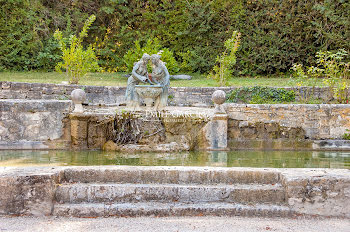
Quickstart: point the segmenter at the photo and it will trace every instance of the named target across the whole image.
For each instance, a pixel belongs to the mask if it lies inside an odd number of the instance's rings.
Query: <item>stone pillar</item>
[[[88,117],[84,117],[84,115],[82,114],[77,113],[73,113],[69,115],[71,122],[71,140],[72,148],[82,149],[86,149],[88,146]]]
[[[212,99],[215,104],[214,114],[211,119],[211,120],[208,124],[206,130],[206,136],[208,143],[209,147],[206,149],[211,150],[228,150],[227,145],[227,139],[228,121],[228,117],[222,104],[224,103],[226,99],[226,95],[224,91],[220,90],[218,90],[213,93],[212,98]]]
[[[209,145],[208,150],[227,150],[227,137],[228,119],[228,115],[226,114],[214,114],[212,117],[210,123],[209,121],[209,126],[207,130],[207,137]]]

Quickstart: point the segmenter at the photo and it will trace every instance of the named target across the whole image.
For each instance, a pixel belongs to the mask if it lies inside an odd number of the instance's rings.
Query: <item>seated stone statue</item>
[[[150,59],[149,55],[145,53],[139,61],[135,63],[132,72],[132,74],[128,79],[127,87],[126,92],[126,97],[125,95],[127,106],[132,107],[138,107],[140,103],[138,94],[135,90],[135,85],[137,85],[141,82],[147,83],[146,82],[150,83],[149,77],[148,76],[147,65]]]
[[[163,91],[161,95],[156,99],[155,104],[155,108],[159,108],[164,107],[167,105],[168,95],[168,90],[170,83],[170,76],[164,62],[160,60],[161,56],[157,54],[153,54],[151,57],[151,61],[153,66],[152,75],[152,81],[154,84],[162,86]]]

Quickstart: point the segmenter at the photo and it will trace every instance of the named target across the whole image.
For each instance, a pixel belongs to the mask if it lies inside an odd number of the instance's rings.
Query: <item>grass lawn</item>
[[[67,81],[66,75],[62,73],[52,72],[0,72],[0,81],[22,82],[39,83],[51,83],[60,84],[64,81]],[[255,78],[247,77],[236,77],[229,79],[228,86],[297,86],[293,80],[284,77],[282,78],[270,77],[272,78],[262,77]],[[84,85],[109,86],[127,86],[127,78],[123,77],[123,73],[92,73],[87,77],[82,79],[79,84]],[[189,81],[190,80],[171,80],[170,86],[175,87],[213,87],[218,86],[214,80],[208,79],[203,75],[193,74],[193,79]],[[320,86],[324,86],[321,78],[316,85]],[[350,84],[350,80],[348,80],[348,84]]]

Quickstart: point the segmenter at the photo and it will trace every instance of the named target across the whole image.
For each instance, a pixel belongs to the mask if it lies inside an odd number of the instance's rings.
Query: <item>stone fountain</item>
[[[150,57],[148,54],[144,54],[140,60],[134,64],[132,75],[129,77],[128,82],[126,94],[126,102],[129,107],[140,110],[143,102],[146,104],[146,110],[152,108],[157,110],[166,106],[167,106],[168,94],[168,90],[170,83],[170,76],[164,62],[160,61],[160,55],[154,54]],[[147,67],[149,60],[151,60],[153,67],[152,74],[148,74]],[[148,84],[150,85],[139,85],[142,83]]]
[[[163,91],[163,90],[162,86],[156,85],[136,85],[135,88],[135,90],[138,95],[144,102],[147,108],[151,108],[154,106],[155,109],[158,109],[160,101],[160,96]]]

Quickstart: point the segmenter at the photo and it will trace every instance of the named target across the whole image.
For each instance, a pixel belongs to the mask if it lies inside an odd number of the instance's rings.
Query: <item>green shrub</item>
[[[339,103],[347,103],[348,99],[348,86],[346,80],[349,76],[350,69],[349,71],[350,62],[344,62],[348,55],[348,54],[343,48],[335,52],[327,51],[318,51],[316,54],[317,62],[317,66],[312,66],[307,68],[307,72],[305,72],[301,64],[295,64],[290,70],[294,71],[293,76],[298,86],[301,86],[306,83],[312,81],[313,85],[313,90],[316,84],[317,78],[324,78],[323,82],[327,85],[329,89],[328,94],[328,101],[332,101],[334,97]],[[307,100],[308,97],[313,95],[314,92],[310,93],[305,93],[301,95],[302,99]]]
[[[333,97],[338,100],[339,103],[346,103],[348,99],[347,91],[348,87],[345,80],[348,75],[349,71],[348,67],[350,63],[343,62],[344,58],[348,56],[348,53],[343,49],[341,49],[336,52],[325,51],[321,51],[316,53],[318,67],[317,68],[317,73],[321,76],[325,76],[324,82],[329,88],[329,99],[330,101]]]
[[[346,129],[346,133],[344,133],[343,138],[345,140],[350,140],[350,132],[349,134],[350,130],[348,129]]]
[[[238,49],[240,40],[240,35],[241,34],[236,31],[234,31],[231,38],[225,41],[225,48],[226,48],[222,55],[217,57],[216,59],[217,65],[213,66],[213,70],[208,76],[208,78],[211,78],[217,81],[221,87],[222,86],[227,85],[227,80],[231,75],[233,71],[232,70],[233,67],[236,63],[236,53]]]
[[[295,101],[295,92],[292,90],[288,91],[284,89],[267,87],[253,86],[255,87],[244,87],[238,88],[234,90],[229,93],[227,98],[227,102],[238,103],[261,104],[265,104],[284,103],[291,102]]]
[[[85,23],[78,37],[74,35],[70,36],[68,45],[66,42],[60,30],[56,30],[54,37],[58,41],[60,49],[62,50],[62,56],[63,62],[59,62],[56,67],[56,70],[60,72],[62,71],[62,69],[66,71],[68,79],[71,84],[78,84],[79,80],[83,77],[89,72],[99,70],[97,59],[91,45],[86,49],[83,48],[82,42],[84,38],[88,36],[87,32],[89,28],[96,18],[94,15],[91,15]]]
[[[160,41],[156,38],[152,40],[150,38],[142,48],[139,41],[135,41],[135,45],[134,48],[129,50],[124,56],[124,61],[127,68],[127,71],[131,72],[133,68],[135,62],[136,62],[141,59],[142,55],[146,53],[150,55],[155,54],[160,54],[161,56],[161,60],[166,63],[167,68],[171,74],[176,73],[179,71],[179,66],[176,60],[175,59],[173,54],[169,49],[165,48],[161,48]]]
[[[299,87],[306,86],[312,86],[312,88],[305,88],[299,89],[299,93],[300,101],[305,103],[310,101],[310,99],[314,98],[314,93],[317,82],[318,77],[317,73],[317,69],[313,67],[309,67],[306,72],[305,72],[302,64],[294,64],[291,69],[291,71],[293,71],[291,80]]]

